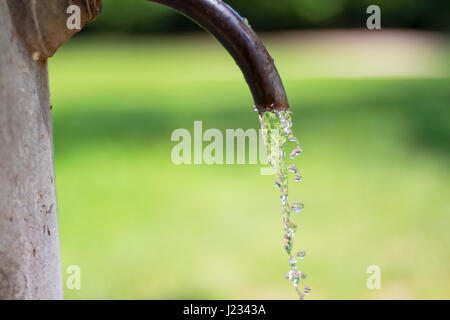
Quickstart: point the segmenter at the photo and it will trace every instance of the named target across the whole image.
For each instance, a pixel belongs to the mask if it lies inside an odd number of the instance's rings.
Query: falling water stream
[[[305,251],[301,250],[295,253],[294,248],[294,238],[297,230],[297,226],[292,219],[295,215],[302,211],[304,207],[302,203],[296,201],[292,203],[288,201],[288,177],[293,174],[293,179],[296,183],[302,180],[301,174],[295,164],[288,163],[289,159],[293,160],[298,156],[302,154],[302,150],[297,139],[292,132],[292,126],[291,113],[288,111],[273,111],[269,112],[260,113],[260,119],[264,139],[267,149],[269,162],[275,174],[275,184],[280,190],[280,195],[283,221],[284,237],[283,246],[289,258],[288,260],[289,270],[285,277],[293,284],[301,300],[307,294],[311,293],[311,287],[302,285],[305,276],[299,268],[299,261],[305,257]],[[290,152],[286,154],[288,147]]]

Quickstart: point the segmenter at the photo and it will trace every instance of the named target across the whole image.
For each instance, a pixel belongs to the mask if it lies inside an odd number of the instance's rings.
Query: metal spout
[[[219,40],[219,41],[233,57],[243,73],[252,93],[254,99],[254,103],[259,112],[278,110],[288,110],[289,106],[284,87],[273,60],[262,42],[246,21],[235,11],[221,0],[148,0],[173,8],[186,16],[195,22]]]

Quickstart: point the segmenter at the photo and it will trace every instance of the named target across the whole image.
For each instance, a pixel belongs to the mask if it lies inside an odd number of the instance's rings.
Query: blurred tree
[[[407,0],[284,0],[227,0],[228,3],[249,20],[254,29],[264,31],[328,28],[365,28],[366,10],[369,5],[376,4],[382,8],[382,27],[387,28],[415,28],[419,29],[448,31],[450,20],[450,1],[444,0],[413,1]],[[104,0],[104,9],[102,14],[95,23],[87,28],[89,31],[147,33],[173,32],[198,30],[197,26],[182,16],[163,6],[142,0]]]

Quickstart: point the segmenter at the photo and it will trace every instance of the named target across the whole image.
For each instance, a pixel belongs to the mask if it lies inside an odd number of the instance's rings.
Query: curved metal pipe
[[[221,0],[147,0],[154,2],[170,7],[180,12],[198,24],[220,41],[223,46],[227,49],[241,69],[253,95],[255,106],[260,112],[275,110],[287,110],[289,106],[284,87],[278,72],[270,55],[260,39],[244,19],[235,11]]]

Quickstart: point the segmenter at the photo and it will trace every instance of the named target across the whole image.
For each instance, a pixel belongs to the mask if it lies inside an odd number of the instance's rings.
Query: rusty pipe
[[[253,95],[255,107],[261,112],[273,110],[286,110],[290,108],[283,84],[272,58],[260,39],[245,20],[234,10],[229,6],[220,0],[147,0],[154,2],[173,8],[186,16],[198,24],[216,38],[225,47],[235,60],[243,73]]]
[[[284,87],[273,60],[262,42],[246,21],[235,11],[221,0],[147,0],[170,7],[180,12],[197,23],[217,39],[225,47],[235,60],[243,73],[252,93],[255,106],[260,112],[274,110],[287,110],[289,106]],[[50,57],[75,33],[80,30],[69,30],[66,26],[67,15],[66,10],[69,5],[74,4],[80,6],[82,19],[81,26],[93,20],[100,13],[102,6],[102,0],[7,0],[17,29],[33,59],[37,61],[45,61]]]

